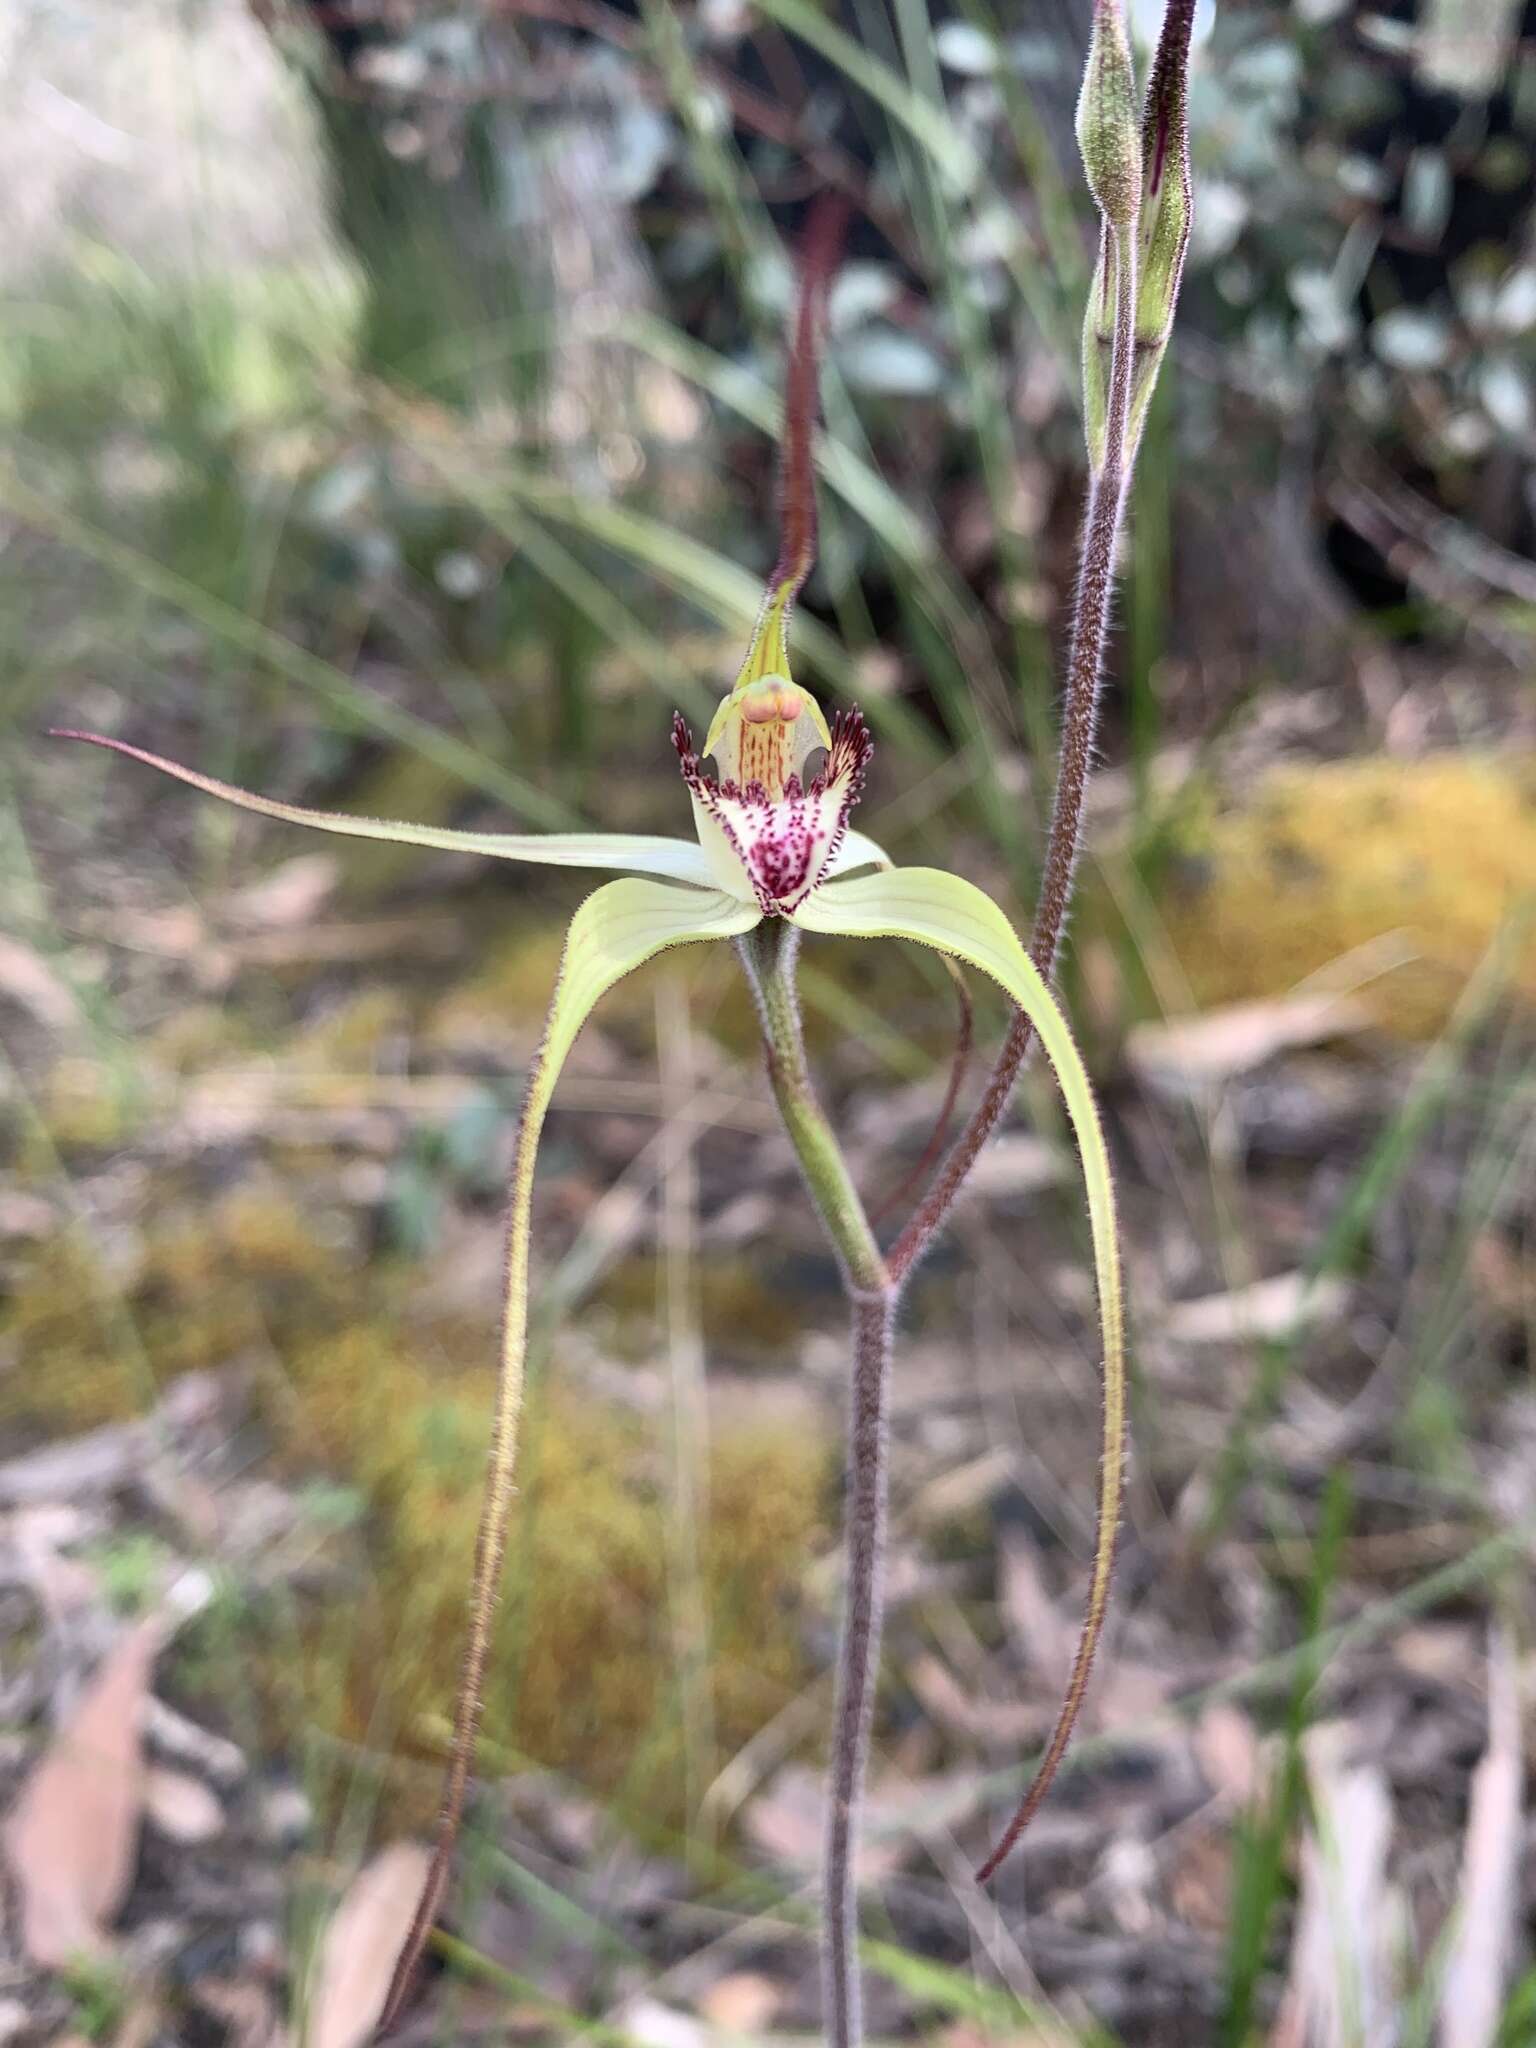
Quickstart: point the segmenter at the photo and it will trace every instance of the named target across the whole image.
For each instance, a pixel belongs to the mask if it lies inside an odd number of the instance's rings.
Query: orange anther
[[[792,724],[801,714],[800,693],[790,688],[760,684],[745,694],[740,707],[744,719],[752,723],[767,723],[777,720]]]

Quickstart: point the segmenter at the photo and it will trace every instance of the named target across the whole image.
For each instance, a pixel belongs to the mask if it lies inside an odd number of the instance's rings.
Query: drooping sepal
[[[1076,1141],[1088,1203],[1102,1341],[1103,1431],[1093,1560],[1082,1626],[1061,1709],[1031,1783],[993,1851],[975,1875],[982,1883],[993,1875],[1042,1801],[1062,1760],[1082,1706],[1108,1606],[1124,1480],[1127,1388],[1122,1271],[1111,1166],[1089,1078],[1059,1005],[1005,915],[984,893],[958,876],[935,869],[900,869],[834,881],[809,899],[793,920],[804,930],[853,938],[899,937],[929,946],[990,976],[1030,1020],[1057,1078]]]
[[[828,730],[825,763],[807,780],[800,771],[809,759],[769,778],[757,774],[746,781],[709,772],[695,751],[689,729],[679,714],[674,720],[673,740],[693,805],[700,843],[722,889],[744,900],[755,900],[765,916],[790,916],[832,871],[872,753],[872,741],[861,714],[855,710],[837,714]],[[723,759],[753,758],[727,731]],[[775,755],[774,761],[783,767],[789,756]]]
[[[515,1493],[514,1481],[526,1357],[530,1291],[529,1267],[535,1168],[544,1120],[564,1061],[597,1001],[615,984],[660,953],[685,944],[744,936],[759,920],[755,907],[717,894],[639,878],[627,878],[603,885],[579,907],[569,928],[542,1044],[531,1065],[514,1150],[508,1211],[501,1359],[465,1640],[434,1854],[409,1930],[398,1953],[378,2030],[387,2035],[398,2019],[447,1891],[456,1842],[473,1770],[484,1685],[491,1656],[495,1611]]]

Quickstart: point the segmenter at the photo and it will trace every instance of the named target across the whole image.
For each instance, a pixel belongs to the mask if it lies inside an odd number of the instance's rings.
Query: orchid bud
[[[1076,116],[1076,131],[1088,185],[1103,215],[1118,232],[1135,225],[1141,188],[1141,156],[1134,77],[1121,0],[1095,0],[1090,46]]]
[[[1188,75],[1195,0],[1169,0],[1149,83],[1141,140],[1142,207],[1138,227],[1138,269],[1135,329],[1136,353],[1131,399],[1130,440],[1134,448],[1155,386],[1171,330],[1193,218],[1188,111]]]

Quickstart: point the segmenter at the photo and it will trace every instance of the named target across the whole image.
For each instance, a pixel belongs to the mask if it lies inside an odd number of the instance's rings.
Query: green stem
[[[757,1003],[765,1039],[770,1084],[811,1195],[841,1261],[850,1292],[884,1294],[891,1287],[885,1263],[835,1135],[817,1099],[806,1059],[795,976],[799,934],[795,927],[778,918],[766,920],[738,944]]]

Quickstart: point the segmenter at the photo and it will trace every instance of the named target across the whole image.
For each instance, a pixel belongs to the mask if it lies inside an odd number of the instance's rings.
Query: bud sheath
[[[1134,77],[1121,0],[1095,0],[1092,34],[1076,119],[1076,130],[1087,181],[1102,214],[1118,232],[1133,228],[1137,219],[1142,175],[1142,156]]]

